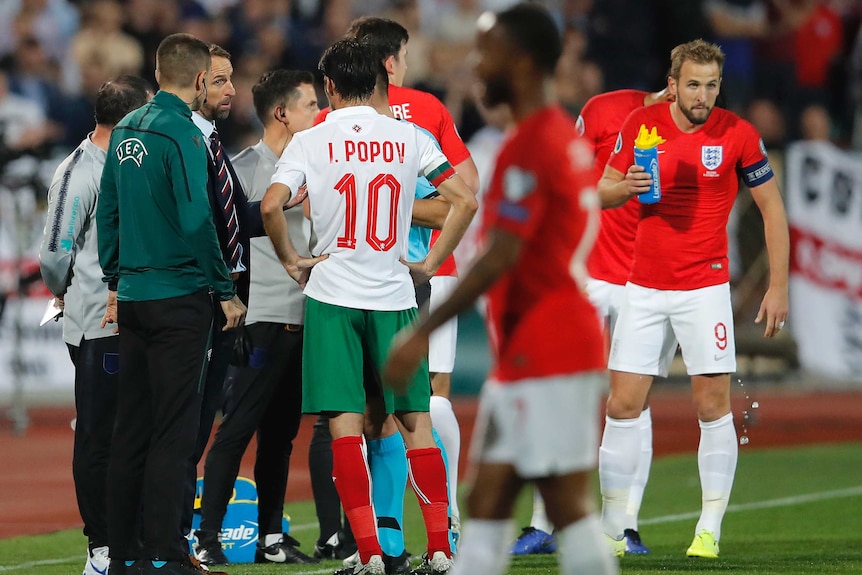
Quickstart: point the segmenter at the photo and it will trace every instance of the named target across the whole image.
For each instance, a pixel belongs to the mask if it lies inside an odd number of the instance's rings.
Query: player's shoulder
[[[717,135],[728,135],[733,137],[748,136],[755,136],[759,137],[757,130],[750,122],[731,111],[721,108],[715,107],[712,112],[715,117],[715,121],[710,123],[710,131]]]
[[[256,145],[252,145],[242,150],[231,158],[231,163],[235,169],[255,166],[263,160],[263,156],[259,151]]]

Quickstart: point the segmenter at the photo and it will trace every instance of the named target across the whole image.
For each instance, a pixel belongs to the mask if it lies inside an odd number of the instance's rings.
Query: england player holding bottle
[[[781,328],[788,314],[787,286],[789,241],[786,216],[780,192],[758,133],[748,122],[714,105],[719,93],[724,56],[719,47],[699,39],[676,47],[671,54],[671,72],[667,84],[676,101],[636,110],[627,118],[599,185],[599,192],[611,203],[622,203],[649,189],[651,177],[633,163],[633,143],[642,125],[667,140],[658,146],[662,198],[657,204],[642,205],[635,243],[633,264],[626,287],[625,298],[613,335],[609,362],[611,387],[600,457],[603,504],[603,527],[618,553],[622,553],[627,504],[639,457],[638,419],[654,376],[667,369],[668,357],[662,352],[673,339],[678,340],[692,384],[693,397],[701,432],[698,457],[702,491],[702,511],[687,556],[717,558],[722,524],[734,478],[738,449],[730,403],[730,373],[736,370],[733,315],[730,296],[726,224],[738,190],[739,177],[746,183],[763,216],[770,269],[769,286],[755,321],[766,323],[764,337],[773,337]]]

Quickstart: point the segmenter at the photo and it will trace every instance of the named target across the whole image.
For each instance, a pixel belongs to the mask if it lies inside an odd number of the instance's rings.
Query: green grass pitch
[[[624,557],[621,561],[621,573],[630,575],[720,573],[733,573],[737,575],[862,574],[862,443],[769,449],[742,448],[730,508],[724,520],[720,560],[686,559],[684,552],[690,542],[699,509],[699,487],[695,455],[662,458],[654,461],[642,511],[640,533],[652,550],[652,555]],[[46,535],[14,538],[0,541],[0,575],[76,575],[82,572],[86,542],[78,529]],[[231,575],[326,574],[341,566],[336,561],[312,566],[238,565],[225,568]],[[318,530],[311,502],[289,504],[293,535],[303,542],[302,549],[310,553]],[[554,555],[515,558],[508,572],[513,575],[541,575],[558,573]],[[424,539],[421,517],[412,494],[408,489],[406,511],[407,548],[417,555],[423,551]],[[517,525],[525,525],[529,517],[529,493],[525,492],[518,505]]]

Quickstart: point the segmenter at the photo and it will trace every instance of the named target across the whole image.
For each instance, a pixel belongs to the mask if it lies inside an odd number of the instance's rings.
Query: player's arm
[[[454,165],[455,172],[457,173],[472,192],[474,196],[478,193],[480,184],[478,170],[471,156]]]
[[[297,159],[301,156],[295,139],[283,153],[276,166],[276,170],[260,205],[261,214],[264,227],[278,257],[288,274],[304,289],[312,267],[329,256],[324,255],[314,258],[303,258],[299,256],[289,237],[287,221],[283,214],[284,206],[288,204],[293,194],[292,189],[300,189],[304,183],[305,175],[298,167]]]
[[[275,251],[280,261],[285,268],[295,265],[299,257],[288,234],[288,225],[283,215],[283,207],[293,195],[289,186],[279,182],[272,182],[268,188],[260,205],[260,209],[264,227],[267,235],[272,243]]]
[[[762,302],[755,321],[759,323],[766,319],[764,337],[772,337],[777,334],[786,320],[789,308],[788,297],[789,235],[787,217],[776,179],[774,177],[764,183],[750,188],[752,196],[760,211],[764,222],[764,232],[770,270],[769,286]]]
[[[491,233],[486,250],[479,256],[466,274],[462,276],[455,288],[448,298],[410,329],[398,337],[383,368],[383,380],[398,390],[407,385],[422,358],[427,354],[429,336],[437,328],[449,320],[467,309],[516,262],[522,246],[522,239],[513,233],[500,229],[494,229]]]
[[[431,229],[441,230],[449,213],[451,205],[446,199],[441,196],[437,196],[432,198],[418,199],[414,200],[411,225],[416,225]]]
[[[631,165],[625,174],[607,164],[601,178],[598,183],[598,191],[602,208],[613,208],[621,206],[634,197],[641,193],[648,192],[652,181],[651,177],[642,166]]]
[[[76,162],[67,163],[65,170],[57,172],[49,188],[47,217],[39,255],[41,275],[46,286],[54,296],[62,296],[70,284],[78,243],[94,216],[98,191],[92,172],[84,172],[82,168],[75,170]]]

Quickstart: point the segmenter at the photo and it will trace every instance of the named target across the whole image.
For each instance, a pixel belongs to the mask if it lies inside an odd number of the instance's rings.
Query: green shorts
[[[306,306],[303,347],[303,413],[338,412],[364,413],[366,401],[366,385],[381,387],[378,378],[371,382],[363,374],[366,360],[380,374],[392,341],[399,331],[415,322],[418,313],[415,308],[399,311],[362,310],[323,303],[307,297]],[[423,359],[421,365],[404,394],[395,394],[389,387],[368,391],[368,397],[383,396],[387,413],[402,412],[429,412],[430,383],[427,360]]]

